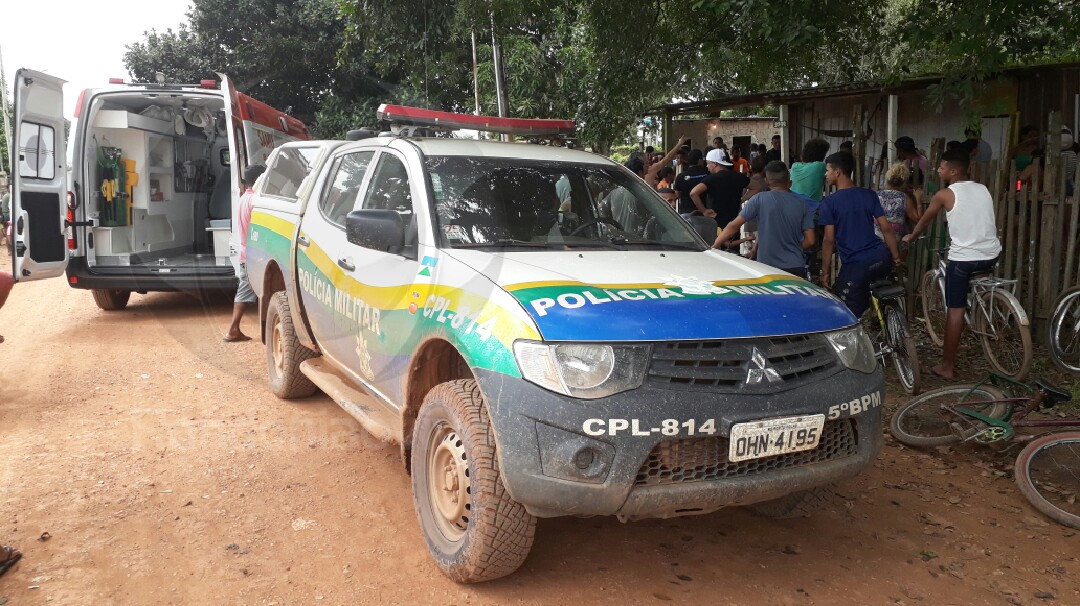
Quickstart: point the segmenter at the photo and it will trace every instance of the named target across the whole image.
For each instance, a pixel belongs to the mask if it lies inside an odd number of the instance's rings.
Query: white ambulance
[[[70,126],[63,119],[63,79],[22,68],[14,80],[15,122],[12,161],[12,253],[15,281],[28,281],[66,274],[71,287],[91,290],[98,306],[109,311],[124,308],[132,292],[225,289],[235,288],[240,175],[248,164],[262,163],[278,144],[309,137],[304,123],[235,90],[227,77],[195,84],[129,83],[114,78],[106,88],[82,90]]]

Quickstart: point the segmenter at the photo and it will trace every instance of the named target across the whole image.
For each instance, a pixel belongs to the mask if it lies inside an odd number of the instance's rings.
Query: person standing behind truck
[[[828,185],[837,187],[837,191],[825,198],[819,208],[819,224],[825,227],[822,254],[821,284],[828,289],[834,248],[839,250],[841,267],[836,279],[835,293],[858,319],[868,309],[870,301],[870,283],[888,276],[891,270],[890,255],[894,264],[899,264],[900,260],[896,236],[874,191],[853,185],[851,177],[854,167],[854,158],[846,152],[836,152],[826,159],[826,178]],[[884,243],[875,234],[874,224],[879,225],[884,237]]]
[[[696,209],[706,216],[716,216],[713,212],[706,208],[702,202],[695,203],[691,196],[692,189],[710,174],[704,165],[704,155],[700,149],[693,149],[687,154],[688,167],[676,177],[673,188],[680,196],[678,211],[685,219]]]
[[[707,208],[713,211],[718,225],[726,225],[737,217],[741,208],[741,197],[744,190],[749,184],[749,177],[731,170],[732,165],[718,149],[708,151],[706,158],[706,164],[710,174],[700,183],[691,190],[691,197],[694,201],[695,206],[701,206],[701,197],[707,194],[708,198]]]
[[[815,240],[813,214],[808,206],[790,190],[790,172],[782,162],[776,161],[768,164],[765,170],[765,178],[770,191],[758,193],[747,201],[739,216],[728,224],[714,242],[713,248],[720,248],[737,233],[742,225],[749,221],[757,221],[758,241],[757,260],[802,278],[807,278],[803,251],[813,246]]]
[[[254,195],[253,186],[255,182],[267,169],[263,164],[249,166],[245,169],[242,178],[242,185],[245,190],[241,198],[237,219],[239,223],[240,243],[240,262],[238,276],[238,286],[234,301],[232,320],[229,330],[223,340],[227,342],[249,341],[251,338],[241,332],[240,325],[247,304],[258,302],[257,296],[250,286],[246,269],[246,245],[251,222],[252,204]]]
[[[11,195],[6,184],[3,188],[3,193],[0,197],[0,241],[4,242],[8,241],[7,231],[10,220],[10,199]]]
[[[928,207],[911,233],[903,237],[904,242],[913,243],[943,209],[946,213],[950,242],[945,279],[947,315],[941,363],[930,368],[933,374],[945,379],[955,379],[955,365],[963,329],[971,276],[976,273],[993,270],[1001,251],[1001,245],[997,233],[992,195],[985,186],[969,179],[970,155],[962,149],[946,151],[942,156],[937,170],[944,187],[934,194]]]

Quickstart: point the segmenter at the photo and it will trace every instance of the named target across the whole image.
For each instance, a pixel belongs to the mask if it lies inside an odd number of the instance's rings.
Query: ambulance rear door
[[[65,236],[66,158],[66,145],[62,87],[65,81],[46,74],[26,69],[19,69],[15,81],[15,122],[11,168],[12,178],[11,206],[13,274],[15,281],[29,281],[62,275],[69,263]]]

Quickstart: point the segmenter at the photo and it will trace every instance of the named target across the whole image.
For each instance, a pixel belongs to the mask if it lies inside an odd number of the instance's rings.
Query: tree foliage
[[[347,93],[356,80],[346,67],[337,65],[337,53],[344,44],[345,24],[338,11],[337,0],[194,0],[187,16],[189,21],[165,32],[147,31],[144,40],[128,46],[124,61],[134,78],[153,81],[154,72],[163,72],[170,81],[198,82],[202,78],[215,78],[218,71],[229,75],[238,89],[276,107],[293,106],[296,117],[308,122],[313,121],[325,95],[334,89]]]
[[[1051,0],[1034,8],[1017,0],[872,0],[866,3],[832,0],[645,0],[411,0],[194,0],[187,22],[164,32],[147,32],[143,40],[129,46],[125,60],[134,77],[150,80],[160,70],[169,78],[194,81],[224,70],[247,92],[277,107],[289,106],[321,136],[340,136],[347,129],[374,123],[377,104],[386,101],[468,113],[474,109],[472,41],[475,35],[481,112],[496,114],[492,34],[503,48],[510,111],[513,116],[576,119],[582,141],[604,151],[639,128],[641,115],[667,101],[711,98],[718,95],[860,81],[895,81],[914,75],[941,73],[945,82],[932,92],[941,104],[969,100],[980,81],[1011,65],[1080,59],[1080,13],[1073,0]]]

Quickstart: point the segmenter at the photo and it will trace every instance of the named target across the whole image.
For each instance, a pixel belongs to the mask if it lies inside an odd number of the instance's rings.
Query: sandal
[[[10,568],[21,559],[22,553],[15,548],[4,545],[0,551],[3,559],[0,562],[0,577]]]

